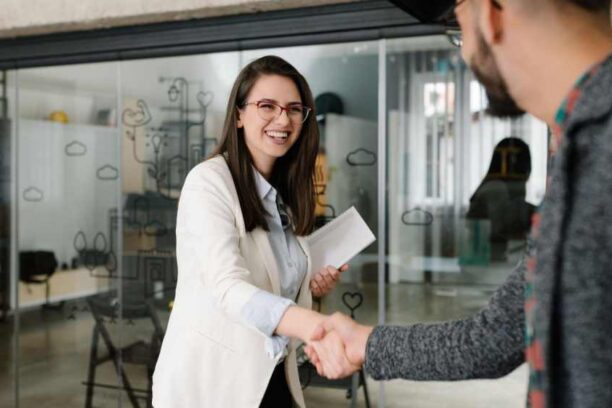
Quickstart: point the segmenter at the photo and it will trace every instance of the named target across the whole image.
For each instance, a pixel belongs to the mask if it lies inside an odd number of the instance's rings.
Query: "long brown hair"
[[[276,160],[271,176],[270,182],[276,189],[290,210],[294,230],[297,235],[306,235],[313,231],[315,218],[315,204],[314,173],[319,141],[319,133],[314,112],[314,102],[311,91],[305,79],[291,64],[276,56],[265,56],[250,63],[242,69],[233,86],[229,99],[221,142],[211,156],[224,155],[236,187],[246,228],[249,232],[258,227],[269,230],[265,217],[266,213],[258,194],[253,169],[253,161],[245,141],[243,128],[237,128],[237,110],[243,106],[256,81],[263,75],[279,75],[291,79],[298,89],[303,104],[313,109],[303,124],[299,138],[286,154]]]

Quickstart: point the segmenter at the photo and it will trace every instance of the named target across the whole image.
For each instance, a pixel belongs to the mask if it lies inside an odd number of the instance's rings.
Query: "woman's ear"
[[[241,110],[238,108],[236,108],[236,113],[235,111],[236,119],[236,124],[237,128],[243,128],[244,125],[243,124],[241,118]]]

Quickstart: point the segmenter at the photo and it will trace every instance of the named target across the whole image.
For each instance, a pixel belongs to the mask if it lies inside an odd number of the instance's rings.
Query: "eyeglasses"
[[[447,38],[451,44],[460,49],[463,45],[463,41],[462,34],[461,30],[455,29],[447,29],[446,32]]]
[[[447,27],[446,34],[448,39],[451,44],[459,48],[463,47],[463,41],[462,34],[461,30],[457,28],[456,19],[454,19],[454,16],[449,16],[447,20],[456,24],[447,24],[448,28]],[[499,2],[498,0],[491,0],[492,5],[499,10],[503,10],[503,6]],[[453,14],[455,14],[458,7],[462,5],[466,0],[460,0],[456,2],[453,10]]]
[[[304,123],[312,109],[299,103],[291,104],[288,106],[284,107],[277,103],[267,100],[260,100],[260,101],[244,103],[242,107],[249,105],[255,105],[257,108],[257,113],[263,120],[270,121],[281,116],[284,110],[287,114],[288,118],[295,123]]]
[[[457,8],[461,6],[466,0],[460,0],[455,3],[454,7],[450,8],[445,16],[441,20],[442,24],[446,25],[446,34],[448,39],[450,43],[456,47],[461,48],[463,44],[463,40],[462,35],[456,16],[456,12]]]

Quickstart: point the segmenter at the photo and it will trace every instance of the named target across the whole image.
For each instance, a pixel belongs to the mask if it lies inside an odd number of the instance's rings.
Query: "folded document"
[[[354,207],[352,207],[307,237],[311,255],[313,273],[318,272],[322,268],[329,265],[338,268],[347,262],[369,245],[376,240],[374,235],[365,222]]]

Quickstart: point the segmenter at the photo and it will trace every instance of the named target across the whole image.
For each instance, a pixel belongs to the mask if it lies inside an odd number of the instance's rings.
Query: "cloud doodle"
[[[410,226],[424,226],[431,225],[434,219],[433,214],[427,211],[420,209],[419,207],[403,212],[401,219],[403,224]]]
[[[97,178],[100,180],[108,181],[109,180],[117,180],[119,177],[119,173],[117,168],[113,166],[107,164],[98,169],[96,173]]]
[[[377,157],[375,153],[363,148],[358,149],[349,153],[346,158],[347,163],[352,166],[371,166],[375,165],[377,161]]]
[[[22,196],[25,201],[32,202],[39,202],[43,200],[44,198],[44,192],[38,188],[32,186],[27,188],[23,191]]]
[[[86,154],[87,152],[87,146],[80,142],[75,140],[65,146],[65,152],[67,156],[82,156]]]

